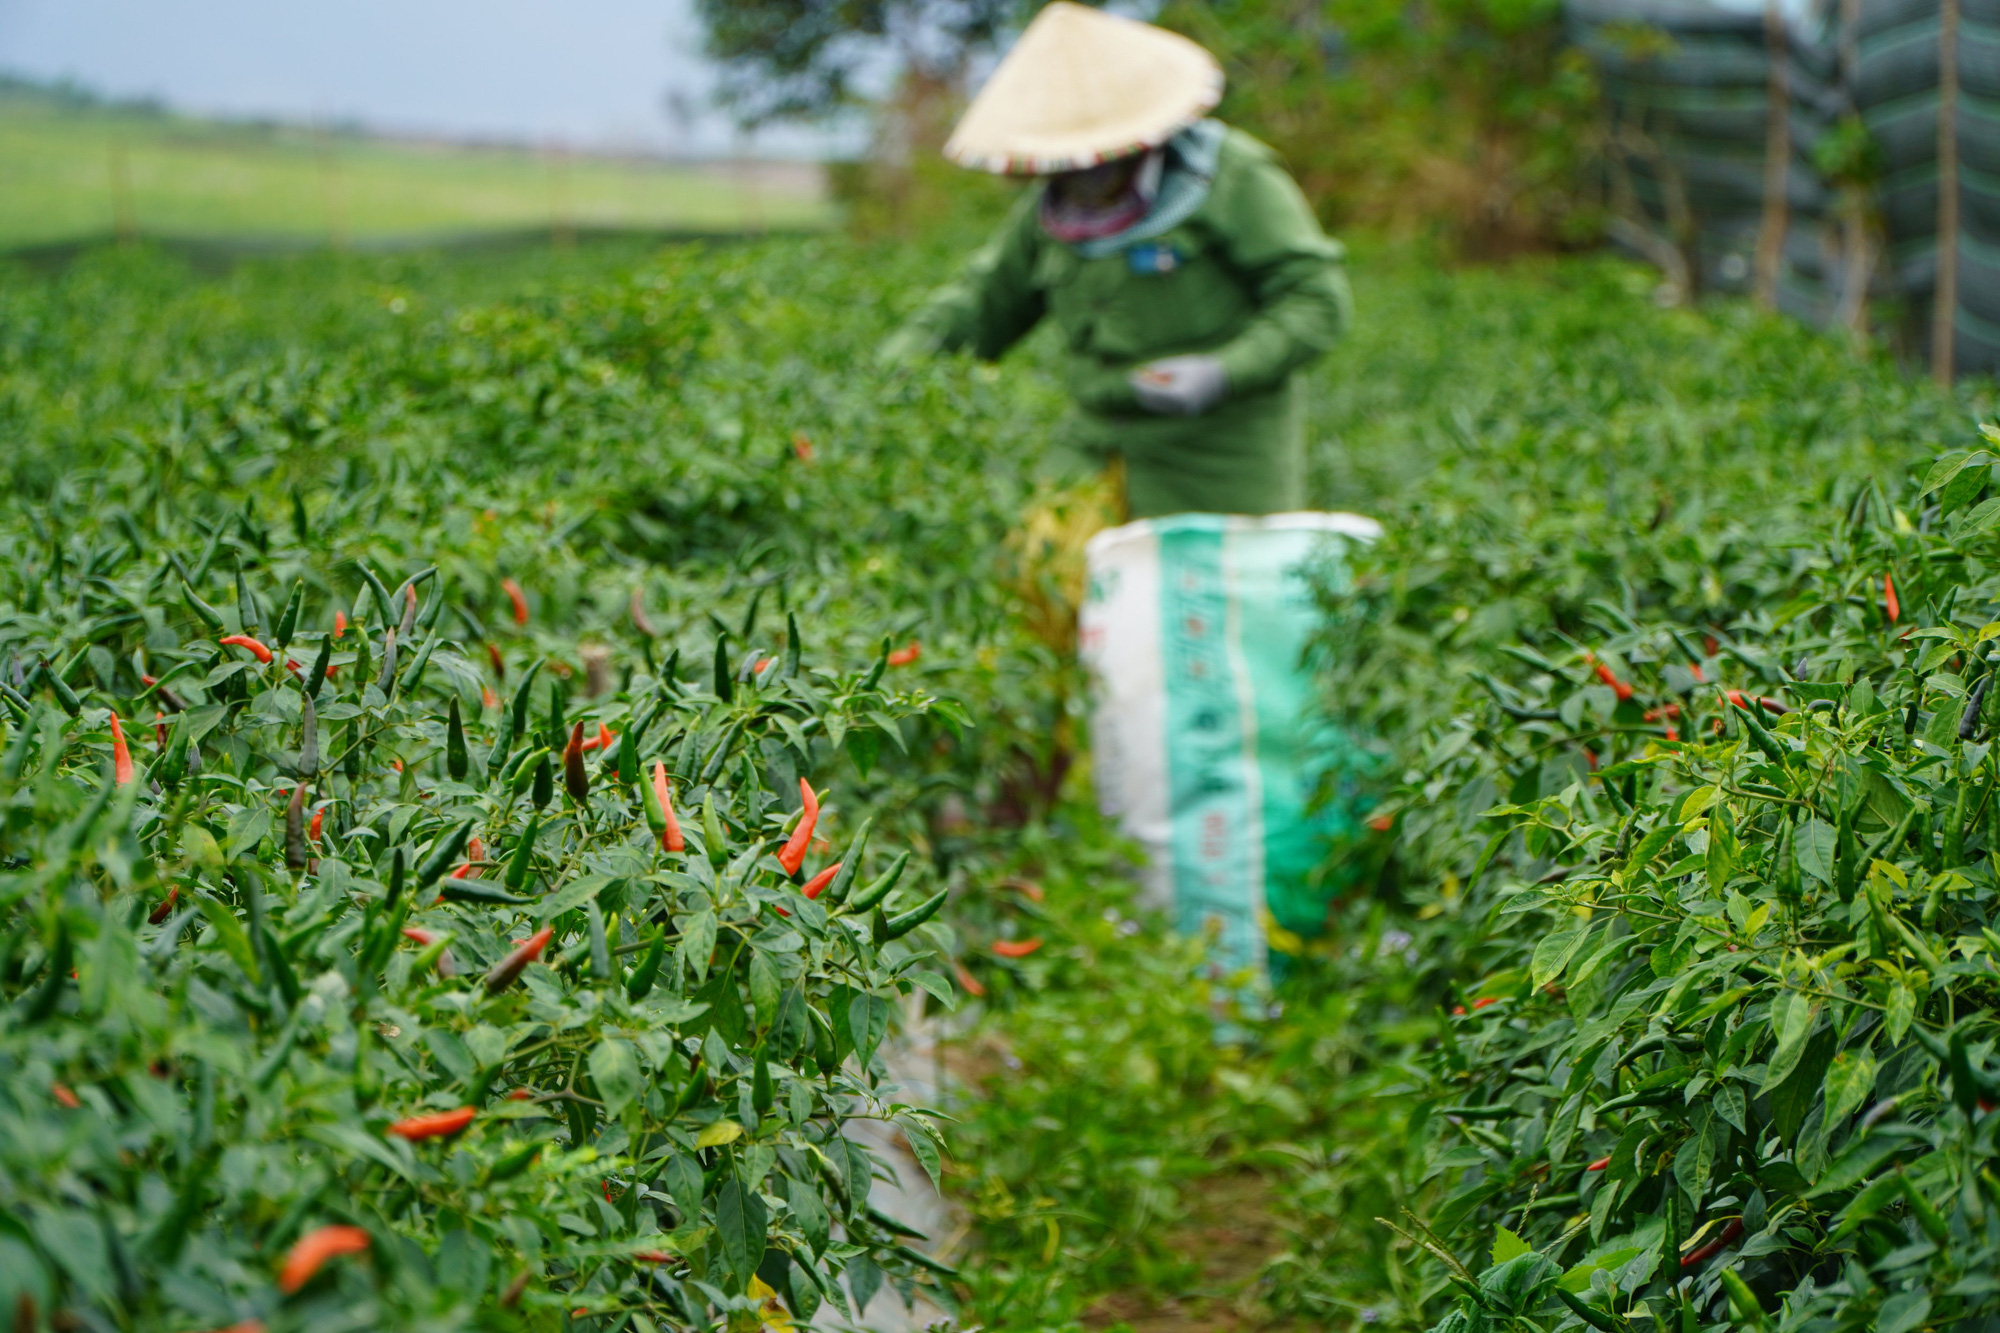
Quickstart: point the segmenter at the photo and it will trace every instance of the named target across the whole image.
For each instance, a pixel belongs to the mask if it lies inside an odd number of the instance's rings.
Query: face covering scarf
[[[1050,178],[1041,200],[1040,223],[1047,235],[1060,242],[1074,244],[1117,234],[1144,218],[1158,192],[1165,156],[1163,148]]]

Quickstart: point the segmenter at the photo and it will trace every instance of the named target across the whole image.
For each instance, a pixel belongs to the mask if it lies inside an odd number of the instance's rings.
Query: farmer
[[[1061,1],[1040,11],[973,102],[944,149],[958,163],[996,173],[1043,178],[954,282],[934,293],[883,350],[891,359],[956,349],[995,359],[1051,315],[1066,345],[1065,373],[1076,407],[1064,443],[1096,464],[1123,458],[1130,518],[1197,512],[1267,514],[1306,507],[1299,370],[1334,342],[1350,312],[1341,245],[1324,235],[1302,194],[1268,147],[1204,115],[1221,97],[1222,71],[1209,53],[1177,34]]]

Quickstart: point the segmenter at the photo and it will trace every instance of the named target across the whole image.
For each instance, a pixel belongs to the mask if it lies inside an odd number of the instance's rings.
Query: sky
[[[334,4],[281,0],[0,0],[0,71],[44,79],[67,78],[110,97],[155,97],[180,110],[296,120],[356,121],[384,130],[707,156],[733,154],[741,143],[726,118],[711,107],[712,73],[703,60],[691,0],[342,0]],[[750,149],[775,156],[814,155],[830,143],[824,131],[765,130]]]

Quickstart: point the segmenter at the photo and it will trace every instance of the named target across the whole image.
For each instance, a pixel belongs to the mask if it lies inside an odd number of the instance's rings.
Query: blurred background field
[[[22,81],[7,81],[0,91],[0,251],[131,237],[262,244],[362,246],[455,239],[506,232],[543,232],[557,239],[605,229],[658,234],[714,234],[821,227],[834,217],[817,164],[776,161],[672,162],[660,157],[574,152],[563,148],[378,136],[347,128],[207,119],[137,104],[111,104]]]

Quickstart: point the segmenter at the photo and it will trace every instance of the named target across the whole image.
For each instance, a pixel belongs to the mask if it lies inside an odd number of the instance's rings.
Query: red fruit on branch
[[[173,909],[178,897],[178,886],[170,886],[167,896],[147,915],[149,924],[157,925],[164,922]]]
[[[1480,998],[1474,1001],[1471,1008],[1475,1011],[1485,1008],[1498,1002],[1498,998],[1489,996]]]
[[[58,1103],[64,1107],[71,1110],[79,1109],[81,1105],[80,1100],[72,1089],[59,1081],[51,1084],[51,1094]]]
[[[1900,605],[1891,573],[1885,572],[1883,579],[1883,606],[1888,622],[1893,624],[1900,619]]]
[[[1608,665],[1593,659],[1593,669],[1599,680],[1604,684],[1611,688],[1619,701],[1629,700],[1634,694],[1633,686],[1619,678]]]
[[[413,1142],[457,1133],[465,1128],[476,1116],[476,1109],[469,1105],[451,1110],[418,1115],[401,1120],[387,1127],[386,1133]]]
[[[244,634],[232,634],[219,639],[219,644],[241,647],[252,653],[261,664],[268,664],[273,660],[274,656],[270,649],[254,637]]]
[[[921,656],[921,643],[914,640],[904,647],[890,652],[887,657],[887,664],[893,666],[902,666],[915,662]]]
[[[982,997],[987,993],[985,987],[962,963],[954,958],[953,966],[955,977],[961,988],[974,997]]]
[[[778,861],[788,874],[797,874],[810,844],[819,814],[820,802],[807,780],[801,777],[800,786],[803,809],[798,824],[777,855]]]
[[[1015,959],[1022,958],[1032,954],[1041,948],[1044,942],[1038,935],[1025,940],[1013,941],[1002,940],[993,943],[992,950],[996,955],[1006,958]]]
[[[832,881],[841,868],[842,863],[836,862],[817,873],[800,890],[807,899],[816,899]]]
[[[1610,1155],[1592,1162],[1585,1167],[1586,1172],[1599,1172],[1607,1169],[1611,1161]]]
[[[112,736],[114,771],[114,783],[120,786],[128,785],[134,781],[135,773],[134,765],[119,717],[115,712],[110,715],[110,728]]]
[[[529,619],[529,607],[522,589],[518,583],[510,577],[502,580],[502,588],[512,604],[512,615],[517,626],[527,626]]]
[[[1718,1254],[1741,1235],[1744,1228],[1740,1219],[1731,1219],[1715,1239],[1683,1257],[1680,1261],[1680,1268],[1685,1269],[1700,1265]]]
[[[287,1296],[298,1291],[317,1274],[327,1261],[338,1256],[366,1251],[371,1244],[369,1234],[359,1226],[331,1225],[318,1228],[300,1238],[289,1251],[280,1272],[278,1286]]]
[[[333,637],[336,641],[343,636],[348,622],[347,617],[344,611],[336,611]]]
[[[488,993],[498,993],[512,985],[529,964],[537,960],[553,937],[553,927],[544,927],[522,943],[492,968],[485,977],[484,984]]]
[[[663,820],[661,838],[663,849],[670,852],[684,851],[684,838],[672,803],[670,785],[664,762],[655,762],[652,777],[653,790],[658,802]]]

